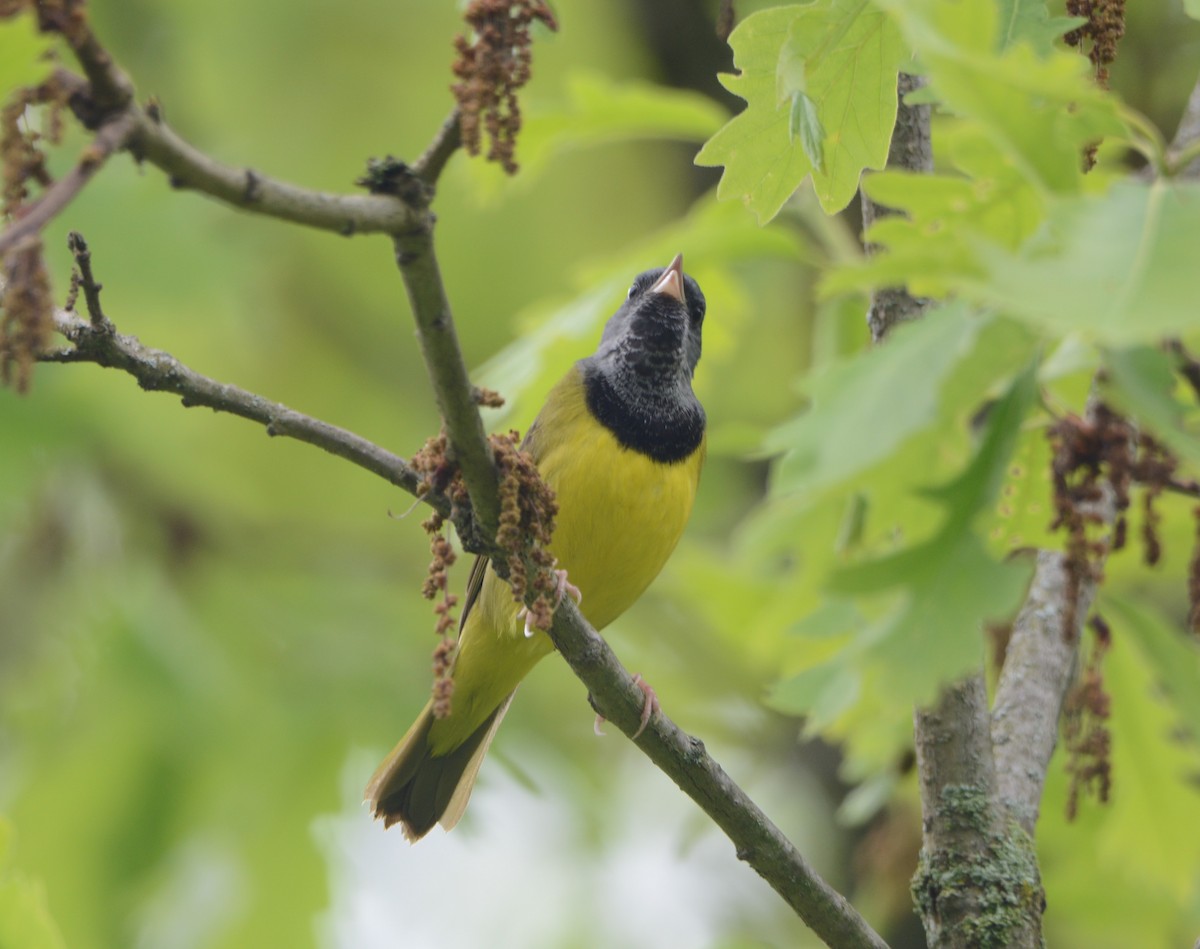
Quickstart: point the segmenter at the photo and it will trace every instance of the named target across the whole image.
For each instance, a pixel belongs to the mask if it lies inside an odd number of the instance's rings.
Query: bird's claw
[[[636,732],[630,737],[635,741],[646,729],[653,714],[660,711],[660,704],[654,690],[643,678],[640,673],[634,675],[633,680],[644,693],[645,699],[640,718],[640,725]],[[600,737],[606,736],[601,727],[606,720],[603,715],[597,713],[594,724],[594,733]]]
[[[644,693],[645,699],[640,719],[640,726],[631,739],[636,740],[645,730],[652,715],[660,710],[660,705],[654,690],[639,674],[635,674],[634,681]]]
[[[578,587],[571,583],[568,578],[567,571],[563,569],[555,569],[555,609],[562,603],[565,596],[569,595],[578,606],[582,601],[582,594]],[[518,614],[518,619],[523,619],[524,623],[523,629],[525,638],[532,638],[538,630],[530,626],[530,614],[527,607],[522,607]]]

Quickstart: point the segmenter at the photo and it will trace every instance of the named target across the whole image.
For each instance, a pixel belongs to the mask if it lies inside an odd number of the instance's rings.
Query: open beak
[[[681,303],[685,303],[682,263],[682,254],[677,254],[656,283],[652,286],[648,292],[668,295],[675,298]]]

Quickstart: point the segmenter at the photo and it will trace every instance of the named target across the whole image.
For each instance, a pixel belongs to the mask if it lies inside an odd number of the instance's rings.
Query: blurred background
[[[419,592],[429,553],[409,498],[376,478],[307,446],[267,438],[259,427],[140,390],[129,376],[91,366],[40,366],[28,398],[0,390],[0,807],[9,860],[39,884],[67,946],[132,947],[743,947],[815,944],[802,925],[685,798],[618,734],[596,739],[583,688],[562,663],[548,659],[525,683],[492,751],[462,826],[413,846],[370,821],[360,802],[364,782],[428,697],[434,616]],[[686,541],[653,590],[606,634],[628,667],[652,681],[667,713],[695,735],[896,947],[923,945],[907,892],[919,842],[918,811],[910,788],[854,826],[835,817],[846,795],[835,747],[798,739],[798,723],[766,710],[760,698],[787,662],[788,643],[736,621],[746,584],[721,589],[721,556],[762,495],[768,465],[753,453],[763,433],[798,408],[794,382],[810,364],[865,344],[861,303],[816,306],[811,288],[822,266],[857,253],[855,211],[827,222],[802,193],[767,230],[736,204],[715,202],[716,170],[693,167],[694,152],[739,105],[714,79],[732,63],[715,30],[716,2],[557,0],[558,34],[538,30],[516,180],[457,154],[439,184],[437,247],[469,365],[511,402],[486,423],[525,428],[550,383],[591,348],[634,274],[680,252],[710,300],[697,389],[711,419],[710,458]],[[407,456],[438,428],[401,283],[385,238],[343,239],[237,213],[193,194],[171,192],[160,172],[116,158],[47,234],[60,301],[68,283],[67,229],[87,236],[107,312],[120,329],[206,373],[347,428]],[[97,30],[145,96],[158,96],[173,127],[212,156],[314,188],[348,192],[370,156],[417,157],[449,112],[453,36],[462,30],[458,4],[395,0],[92,0]],[[1132,104],[1172,130],[1200,63],[1200,33],[1169,4],[1134,5],[1113,83]],[[1104,878],[1068,887],[1087,830],[1045,841],[1047,888],[1093,920],[1084,931],[1062,922],[1059,945],[1127,945],[1102,908],[1124,906]],[[56,160],[65,168],[84,139],[73,134]],[[768,4],[738,2],[739,17]]]

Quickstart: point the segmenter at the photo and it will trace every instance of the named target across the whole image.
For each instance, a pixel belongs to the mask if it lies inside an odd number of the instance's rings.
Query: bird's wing
[[[461,633],[472,608],[481,591],[489,562],[489,558],[478,554],[471,568],[465,593],[464,604],[459,626],[459,632]]]

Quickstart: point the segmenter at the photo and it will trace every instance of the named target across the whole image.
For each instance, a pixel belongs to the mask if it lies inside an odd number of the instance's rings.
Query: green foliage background
[[[1193,337],[1200,199],[1194,187],[1112,185],[1116,150],[1086,179],[1073,161],[1083,141],[1126,128],[1115,99],[1089,93],[1074,54],[1048,55],[1053,30],[1030,4],[837,3],[751,15],[766,4],[738,3],[743,25],[730,41],[746,77],[728,84],[750,104],[738,119],[700,93],[667,88],[637,5],[560,0],[561,34],[538,34],[516,181],[457,155],[438,188],[438,248],[469,362],[511,401],[488,424],[525,426],[549,385],[591,346],[633,274],[680,251],[710,300],[698,389],[713,426],[699,506],[684,544],[651,594],[610,632],[620,656],[654,683],[668,713],[703,738],[793,838],[897,945],[914,944],[906,889],[919,836],[913,780],[898,767],[911,741],[911,704],[980,658],[972,625],[1013,605],[1027,573],[1002,558],[1011,547],[1047,542],[1045,408],[1079,410],[1096,366],[1108,365],[1117,396],[1196,462],[1195,401],[1167,388],[1158,335]],[[136,387],[129,378],[91,367],[41,367],[29,399],[0,391],[0,857],[0,947],[349,945],[744,946],[803,943],[803,928],[627,742],[595,739],[581,686],[551,659],[521,689],[461,830],[412,847],[371,825],[356,802],[376,758],[399,736],[427,696],[433,616],[418,592],[428,554],[408,498],[342,462]],[[197,368],[411,454],[438,425],[387,242],[310,233],[169,191],[159,172],[116,159],[47,234],[63,291],[66,229],[85,233],[117,327]],[[367,155],[418,155],[448,112],[454,3],[94,2],[99,35],[181,132],[213,155],[314,187],[347,191]],[[1192,525],[1184,501],[1164,504],[1165,565],[1150,575],[1128,554],[1112,563],[1106,610],[1118,638],[1107,668],[1114,705],[1114,801],[1065,824],[1063,764],[1054,762],[1038,834],[1055,946],[1183,945],[1200,927],[1197,650],[1179,634]],[[887,138],[863,121],[915,48],[954,119],[938,120],[939,176],[923,184],[881,173],[871,192],[912,214],[879,229],[889,254],[861,262],[851,221],[824,217],[851,199],[860,164],[882,164]],[[1171,129],[1195,75],[1200,33],[1173,5],[1137,5],[1113,78],[1124,99]],[[899,277],[961,301],[868,353],[861,290]],[[839,58],[811,59],[828,29],[848,38]],[[703,142],[702,163],[728,165],[717,202],[714,177],[690,164]],[[800,713],[806,735],[844,742],[844,760],[820,742],[795,746]],[[801,95],[820,121],[805,130],[789,119]],[[819,140],[851,124],[864,132],[856,143]],[[1000,400],[977,431],[968,422],[985,399]],[[75,135],[57,158],[62,168],[83,140]],[[816,187],[791,191],[817,165]]]

